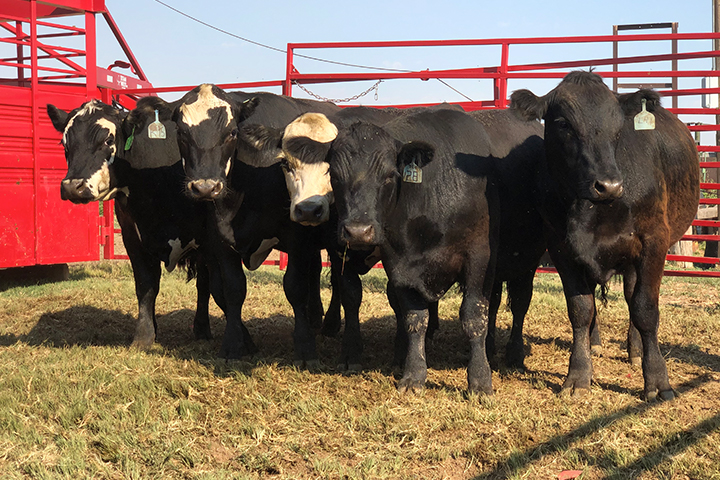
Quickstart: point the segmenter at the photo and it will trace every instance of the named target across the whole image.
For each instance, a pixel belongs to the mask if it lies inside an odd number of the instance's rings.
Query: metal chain
[[[372,91],[375,90],[374,98],[377,102],[378,98],[378,90],[379,86],[382,82],[382,80],[378,80],[375,84],[365,91],[361,93],[354,96],[342,99],[332,99],[320,96],[312,92],[302,85],[293,80],[293,84],[309,95],[319,100],[324,101],[335,103],[344,103],[356,100],[368,94]]]

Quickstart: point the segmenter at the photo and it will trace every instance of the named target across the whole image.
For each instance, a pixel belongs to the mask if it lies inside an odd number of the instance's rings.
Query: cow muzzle
[[[68,200],[74,203],[88,203],[94,200],[95,196],[90,188],[86,179],[64,179],[61,183],[61,200]]]
[[[206,179],[189,181],[187,184],[187,189],[189,193],[194,199],[201,200],[214,200],[224,191],[224,185],[222,181]]]
[[[594,198],[602,202],[610,202],[621,197],[624,192],[623,182],[620,180],[597,180],[592,187],[592,193]]]
[[[377,241],[376,231],[372,224],[350,224],[344,226],[341,231],[340,238],[341,242],[348,244],[352,247],[365,247],[375,245]]]
[[[317,226],[329,220],[329,206],[327,201],[323,201],[324,197],[322,198],[305,200],[296,204],[291,211],[291,219],[296,222],[306,226]]]

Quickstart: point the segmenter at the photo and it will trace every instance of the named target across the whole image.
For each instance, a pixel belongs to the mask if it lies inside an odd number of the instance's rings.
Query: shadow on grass
[[[644,403],[626,407],[613,413],[595,418],[565,434],[556,436],[531,448],[513,454],[506,460],[496,465],[494,469],[477,476],[476,480],[503,479],[520,474],[527,467],[545,457],[569,449],[576,443],[598,431],[626,417],[644,414],[660,403]],[[720,413],[678,433],[626,467],[612,468],[617,463],[615,459],[602,457],[588,459],[590,463],[601,468],[607,468],[611,471],[603,478],[614,479],[624,479],[637,477],[639,471],[648,471],[701,441],[712,433],[720,430]],[[706,383],[714,381],[712,375],[704,374],[677,386],[676,391],[681,394],[697,388]],[[681,397],[674,401],[683,401]]]

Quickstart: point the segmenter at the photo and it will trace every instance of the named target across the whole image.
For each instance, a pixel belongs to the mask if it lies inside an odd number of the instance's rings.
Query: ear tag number
[[[646,110],[646,100],[644,97],[641,101],[642,105],[642,111],[634,117],[634,124],[635,130],[655,130],[655,116],[651,113]]]
[[[148,137],[151,139],[166,139],[166,130],[164,125],[159,121],[159,117],[158,110],[155,110],[155,121],[151,123],[148,127]]]
[[[410,164],[405,166],[403,173],[403,182],[410,183],[418,184],[422,183],[422,169],[416,165],[415,160]]]
[[[127,138],[124,149],[125,151],[129,151],[131,149],[134,139],[135,127],[134,125],[131,135]]]

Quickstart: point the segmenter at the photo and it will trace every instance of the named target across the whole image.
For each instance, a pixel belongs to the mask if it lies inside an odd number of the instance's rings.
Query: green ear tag
[[[133,143],[134,137],[135,128],[134,126],[131,135],[127,138],[124,149],[126,151],[130,150]]]
[[[655,130],[655,116],[651,113],[646,110],[646,100],[644,97],[641,101],[642,107],[642,111],[635,116],[634,120],[634,124],[635,130]]]
[[[415,160],[412,163],[406,166],[403,170],[403,182],[419,184],[422,183],[422,169],[416,165]]]

